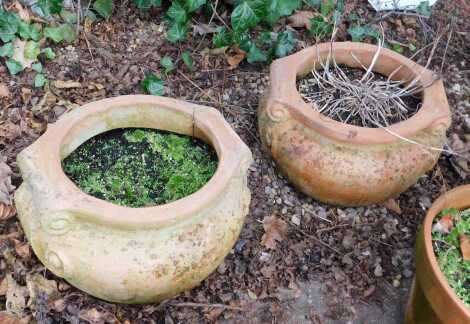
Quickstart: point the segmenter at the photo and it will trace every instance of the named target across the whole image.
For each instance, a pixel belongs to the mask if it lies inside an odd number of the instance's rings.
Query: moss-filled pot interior
[[[435,218],[432,231],[433,248],[440,268],[442,272],[458,297],[470,308],[470,209],[460,211],[454,208],[444,210]]]
[[[62,161],[62,167],[67,176],[82,190],[92,196],[120,205],[131,207],[143,207],[164,204],[180,199],[197,191],[209,181],[216,171],[218,161],[216,153],[212,146],[192,137],[159,130],[139,128],[126,128],[113,130],[98,135],[85,142]]]

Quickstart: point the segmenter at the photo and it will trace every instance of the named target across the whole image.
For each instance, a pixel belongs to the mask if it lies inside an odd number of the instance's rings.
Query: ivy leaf
[[[333,10],[335,6],[335,4],[334,0],[323,0],[320,7],[320,13],[325,17],[329,15]]]
[[[367,26],[359,26],[351,27],[347,30],[348,32],[351,36],[353,42],[361,42],[364,38],[368,36],[371,37],[378,39],[380,38],[380,36],[377,30],[373,27],[369,25],[365,25]]]
[[[173,23],[167,32],[167,38],[171,43],[175,43],[182,40],[185,40],[187,36],[187,32],[188,32],[186,24],[177,23]]]
[[[144,91],[152,95],[156,95],[159,96],[163,95],[164,89],[164,82],[154,74],[148,74],[142,82],[141,81],[141,86]]]
[[[12,42],[9,42],[0,47],[0,57],[7,57],[11,58],[13,56],[14,52],[14,47]]]
[[[37,59],[37,57],[40,53],[40,46],[38,42],[33,41],[29,41],[25,43],[24,56],[26,59],[35,60]]]
[[[423,1],[421,2],[420,2],[416,9],[416,12],[424,16],[429,17],[431,16],[431,9],[428,1]]]
[[[113,1],[114,0],[96,0],[93,5],[93,9],[104,18],[109,18],[114,8]]]
[[[16,33],[22,21],[17,14],[5,11],[0,10],[0,39],[5,43],[14,40],[16,37]]]
[[[26,40],[28,39],[32,39],[38,42],[41,37],[41,34],[38,28],[32,24],[28,24],[22,21],[19,26],[18,30],[20,37]]]
[[[136,5],[139,9],[145,9],[147,10],[154,6],[157,7],[161,6],[161,0],[134,0],[134,1]]]
[[[10,59],[6,61],[6,65],[11,75],[15,75],[20,72],[23,71],[24,68],[21,63],[15,60],[11,59]]]
[[[206,0],[185,0],[185,2],[186,8],[189,13],[193,12],[200,8],[202,5],[206,4]]]
[[[404,48],[400,45],[395,43],[393,44],[392,45],[392,50],[400,54],[403,54],[404,52]]]
[[[287,1],[283,0],[278,0],[279,2],[279,12],[281,16],[288,16],[292,14],[294,10],[298,9],[301,7],[302,1],[300,0],[291,0]]]
[[[233,36],[233,43],[238,44],[239,48],[246,52],[248,52],[250,49],[252,41],[251,40],[248,34],[244,33],[235,33]]]
[[[175,1],[173,1],[167,12],[167,16],[172,20],[177,23],[186,23],[188,19],[188,17],[186,12],[179,2]]]
[[[294,48],[295,42],[296,40],[293,34],[290,30],[288,30],[279,34],[275,48],[275,56],[279,58],[288,55]]]
[[[57,27],[46,27],[44,30],[44,36],[52,40],[56,43],[58,43],[65,40],[65,41],[70,42],[74,40],[75,38],[75,32],[71,25],[67,24],[63,24]]]
[[[275,36],[275,33],[268,31],[264,31],[260,33],[256,41],[258,45],[267,45],[271,46],[273,42],[273,33]]]
[[[267,61],[267,57],[265,53],[263,53],[261,49],[260,49],[253,43],[252,43],[249,52],[248,50],[247,59],[248,63],[263,62]]]
[[[314,8],[317,9],[319,9],[321,5],[322,1],[323,0],[307,0],[308,5],[309,5]]]
[[[39,88],[43,87],[45,84],[47,80],[44,74],[40,73],[37,73],[34,80],[34,87]]]
[[[333,30],[332,26],[321,16],[315,16],[309,21],[311,22],[310,33],[316,37],[320,38],[320,39],[325,37],[330,34]]]
[[[31,66],[32,69],[37,72],[40,73],[42,72],[43,68],[42,64],[40,62],[35,62],[37,63],[33,63]]]
[[[56,56],[53,50],[49,47],[45,48],[42,51],[47,59],[51,60],[55,59]]]
[[[63,0],[39,0],[37,3],[43,12],[45,16],[49,16],[52,14],[57,14],[61,13]]]
[[[175,69],[174,64],[171,58],[172,57],[166,56],[160,60],[160,63],[165,70],[165,74],[166,72],[167,74],[173,70]]]
[[[233,11],[231,17],[231,21],[232,27],[235,32],[243,32],[254,26],[258,23],[260,19],[258,17],[255,13],[252,7],[245,1],[238,5]]]
[[[194,67],[194,63],[192,58],[190,54],[186,51],[181,54],[181,56],[183,61],[187,68],[191,71],[193,71]]]
[[[67,23],[71,24],[75,24],[77,21],[77,15],[71,11],[62,9],[60,13],[61,18]]]
[[[218,48],[231,45],[232,43],[232,36],[230,32],[226,27],[223,27],[219,29],[219,31],[213,37],[212,41],[214,46]]]

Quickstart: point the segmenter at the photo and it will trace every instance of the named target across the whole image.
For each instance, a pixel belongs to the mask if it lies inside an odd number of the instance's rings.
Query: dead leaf
[[[37,298],[40,293],[46,294],[48,298],[57,298],[58,294],[57,282],[53,280],[49,280],[45,278],[40,274],[36,274],[31,275],[27,275],[26,279],[26,283],[29,293],[30,298],[28,302],[28,306],[34,309],[35,307]]]
[[[14,42],[13,43],[14,50],[13,54],[12,59],[18,61],[25,68],[31,68],[32,63],[33,63],[37,60],[33,59],[29,59],[25,58],[24,52],[25,52],[26,41],[22,41],[20,38],[16,38]]]
[[[21,95],[23,103],[28,103],[30,100],[32,96],[32,90],[30,88],[22,87],[21,90]]]
[[[0,285],[0,296],[2,296],[6,295],[8,287],[7,279],[6,277],[2,279],[1,278]]]
[[[447,234],[452,230],[453,226],[453,219],[451,215],[449,214],[448,214],[441,217],[438,222],[435,223],[432,229],[433,232],[437,232]]]
[[[217,32],[217,27],[214,27],[206,24],[200,23],[193,25],[193,34],[200,35],[202,36],[208,34],[212,34]]]
[[[94,308],[86,310],[82,310],[79,315],[80,319],[84,320],[92,324],[114,323],[115,318],[112,314],[106,311],[99,311],[95,308]]]
[[[459,236],[460,240],[460,247],[462,255],[464,261],[470,261],[470,239],[467,235],[463,234],[462,234]]]
[[[208,312],[205,316],[208,321],[212,323],[216,321],[225,310],[224,308],[214,308]]]
[[[12,169],[5,163],[1,161],[0,162],[0,203],[2,203],[6,205],[11,205],[12,201],[11,200],[11,195],[14,189],[15,189],[11,182]]]
[[[28,243],[24,243],[18,240],[14,240],[14,246],[15,250],[18,255],[19,256],[24,259],[27,258],[29,258],[31,255],[30,247]]]
[[[5,324],[26,324],[30,323],[31,319],[31,317],[30,315],[23,317],[22,318],[8,313],[3,311],[1,312],[0,313],[0,323]]]
[[[54,82],[54,86],[59,89],[63,89],[78,88],[82,87],[81,83],[76,81],[70,80],[62,81],[64,80],[57,80]]]
[[[270,249],[276,249],[277,243],[278,242],[283,240],[286,234],[288,225],[284,220],[273,215],[274,216],[266,216],[263,221],[263,227],[265,232],[261,240],[261,244],[266,247]]]
[[[289,17],[288,18],[288,23],[291,27],[298,28],[303,28],[310,29],[311,27],[311,19],[315,16],[313,12],[311,11],[297,11],[297,12]]]
[[[399,205],[396,200],[392,198],[384,202],[382,205],[388,209],[398,214],[402,214],[402,211]]]
[[[16,214],[16,210],[14,206],[12,205],[8,205],[0,202],[0,221],[4,221],[11,218]]]
[[[236,54],[229,56],[226,57],[226,59],[229,65],[229,70],[232,70],[238,67],[239,64],[243,61],[246,56],[246,52],[243,51],[239,49],[236,49]]]
[[[31,18],[28,10],[24,8],[20,2],[18,1],[16,1],[14,5],[16,10],[18,11],[18,14],[22,20],[28,23],[31,21]]]
[[[6,97],[6,98],[10,97],[10,93],[9,89],[4,83],[0,83],[0,97]]]
[[[6,279],[7,277],[7,284],[8,286],[6,296],[6,302],[5,304],[7,312],[15,315],[22,316],[26,305],[26,298],[28,295],[28,290],[24,287],[17,284],[10,274],[7,274]]]

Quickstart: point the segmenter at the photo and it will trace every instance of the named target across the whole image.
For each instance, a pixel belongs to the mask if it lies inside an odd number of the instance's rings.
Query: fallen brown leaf
[[[31,21],[31,18],[28,10],[24,8],[20,2],[18,1],[17,0],[14,4],[15,8],[18,12],[18,14],[22,20],[28,23]]]
[[[16,252],[21,258],[26,259],[30,257],[31,255],[30,247],[28,243],[24,243],[18,240],[14,240],[14,247]]]
[[[6,295],[8,287],[7,279],[6,277],[2,279],[0,279],[0,296],[2,296]]]
[[[1,313],[0,311],[0,323],[5,324],[26,324],[30,323],[31,319],[31,316],[20,317],[10,314],[6,312],[2,311]]]
[[[464,261],[470,261],[470,239],[467,235],[463,234],[462,234],[459,236],[460,240],[460,247],[462,255]]]
[[[115,319],[113,315],[105,310],[106,311],[99,311],[95,308],[93,308],[86,310],[82,310],[80,313],[80,319],[84,320],[90,323],[91,324],[95,324],[114,323]]]
[[[272,216],[266,216],[263,221],[263,227],[265,232],[261,240],[261,244],[266,247],[270,249],[276,249],[277,242],[282,241],[285,237],[287,230],[288,226],[286,222],[274,215]]]
[[[21,63],[21,65],[25,68],[31,68],[32,63],[34,63],[36,59],[29,59],[25,57],[25,47],[27,42],[20,39],[21,38],[16,38],[16,39],[13,43],[14,50],[13,54],[12,59],[17,61]]]
[[[4,221],[11,218],[16,214],[16,210],[14,206],[12,205],[8,205],[1,202],[0,203],[0,221]]]
[[[59,89],[63,89],[78,88],[82,87],[81,83],[76,81],[70,80],[62,81],[64,80],[57,80],[54,82],[54,86]]]
[[[9,89],[4,83],[0,83],[0,97],[8,97],[6,98],[10,97],[10,93]]]
[[[6,294],[6,302],[5,304],[7,312],[15,315],[22,316],[26,305],[26,298],[28,295],[28,290],[24,287],[17,284],[10,274],[7,274],[6,279],[7,277],[7,284],[8,286]]]
[[[398,214],[402,214],[402,211],[399,205],[396,200],[392,198],[384,202],[382,205],[388,209]]]
[[[311,27],[311,19],[315,16],[313,12],[311,11],[297,11],[297,12],[289,17],[288,18],[288,22],[289,26],[296,28],[303,28],[310,29]]]
[[[237,53],[233,55],[225,57],[229,65],[229,69],[231,70],[237,68],[239,64],[243,61],[246,56],[246,52],[245,52],[241,50],[237,50]]]
[[[43,277],[43,275],[37,273],[32,275],[27,275],[26,279],[26,283],[29,293],[30,299],[29,297],[28,306],[31,308],[35,309],[36,302],[37,298],[40,293],[47,295],[48,299],[53,299],[57,297],[58,293],[57,282],[54,280],[49,280]]]

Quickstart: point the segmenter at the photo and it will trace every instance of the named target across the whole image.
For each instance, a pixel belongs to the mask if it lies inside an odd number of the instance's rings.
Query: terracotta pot
[[[113,302],[134,303],[156,302],[173,296],[184,290],[194,287],[214,270],[229,252],[237,239],[249,207],[250,193],[247,184],[247,171],[252,159],[251,152],[215,109],[161,97],[141,96],[126,96],[94,102],[74,110],[49,127],[46,133],[33,144],[18,155],[18,162],[24,181],[16,193],[15,198],[19,218],[34,251],[47,268],[73,285],[97,297]],[[128,127],[154,128],[194,136],[212,144],[217,152],[220,161],[215,174],[206,185],[192,195],[168,204],[143,208],[130,208],[113,204],[85,194],[65,175],[61,167],[61,161],[80,145],[93,136],[112,129]]]
[[[470,323],[470,310],[457,296],[449,285],[438,264],[432,245],[432,241],[431,232],[434,218],[444,209],[449,208],[456,208],[462,210],[470,208],[470,185],[464,185],[456,188],[448,192],[435,201],[426,216],[417,238],[415,262],[416,266],[415,276],[412,286],[406,312],[406,324],[445,324],[465,324]]]
[[[445,133],[450,124],[450,113],[442,81],[437,81],[423,91],[422,106],[414,116],[404,121],[392,125],[386,129],[359,127],[338,122],[322,115],[302,99],[296,87],[296,79],[307,75],[315,65],[320,66],[319,62],[325,60],[330,50],[330,43],[308,48],[290,56],[274,61],[271,66],[270,74],[271,84],[260,104],[259,113],[259,128],[263,144],[271,154],[281,170],[298,189],[308,195],[327,203],[349,206],[367,205],[384,201],[399,194],[415,183],[420,176],[434,166],[440,154],[439,150],[430,150],[420,145],[413,144],[390,134],[387,130],[400,136],[420,143],[426,146],[441,148],[445,139]],[[383,49],[374,70],[384,75],[390,75],[399,65],[404,66],[394,75],[394,79],[409,80],[420,74],[423,82],[430,80],[432,73],[407,58],[387,49]],[[359,64],[352,58],[351,52],[365,65],[369,65],[377,49],[377,46],[360,43],[333,43],[333,52],[337,62],[354,68],[360,68]]]

